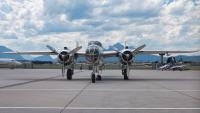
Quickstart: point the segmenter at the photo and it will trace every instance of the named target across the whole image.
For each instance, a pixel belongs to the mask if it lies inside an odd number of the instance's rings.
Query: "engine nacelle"
[[[131,63],[133,56],[131,51],[126,49],[124,50],[120,53],[120,54],[121,59],[122,63],[128,64],[126,63]]]
[[[61,63],[68,63],[70,60],[70,55],[68,51],[64,50],[62,51],[58,54],[58,58]]]

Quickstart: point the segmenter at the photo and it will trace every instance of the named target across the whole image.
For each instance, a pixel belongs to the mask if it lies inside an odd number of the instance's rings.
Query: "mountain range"
[[[21,55],[15,54],[0,54],[0,58],[9,58],[13,59],[20,60],[20,61],[25,60]],[[0,52],[11,52],[14,51],[4,46],[0,46]]]
[[[46,61],[57,62],[57,59],[55,59],[48,55],[44,55],[35,57],[31,56],[32,57],[27,57],[27,58],[17,54],[0,54],[0,58],[10,58],[15,59],[21,61],[27,60],[38,61]],[[160,56],[156,55],[149,55],[139,54],[135,56],[134,59],[135,62],[151,62],[160,61]],[[200,62],[200,56],[192,56],[178,55],[177,57],[176,55],[176,60],[178,61],[182,60],[181,61]],[[114,47],[115,48],[118,50],[122,50],[124,47],[121,43],[117,43],[113,45],[108,47],[109,48],[104,48],[104,51],[112,51]],[[109,57],[104,59],[105,62],[114,63],[119,61],[119,58],[117,57]],[[13,50],[4,46],[0,46],[0,52],[12,52]],[[84,62],[86,61],[84,57],[79,57],[77,61],[80,62]],[[133,49],[136,47],[132,46],[129,46],[129,49]],[[166,60],[166,57],[165,58]]]

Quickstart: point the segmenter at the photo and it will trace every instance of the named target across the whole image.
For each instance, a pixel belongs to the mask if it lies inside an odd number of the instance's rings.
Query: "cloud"
[[[45,44],[49,44],[54,46],[57,48],[62,48],[66,45],[72,48],[75,46],[75,42],[79,41],[85,48],[89,40],[98,40],[102,42],[105,47],[118,42],[123,42],[127,40],[130,45],[138,46],[144,43],[147,45],[147,49],[161,50],[174,49],[188,50],[193,49],[199,49],[200,35],[200,4],[199,0],[142,0],[91,0],[25,0],[18,0],[14,1],[6,0],[2,0],[0,7],[0,44],[14,47],[13,49],[25,50],[32,49],[46,50]]]
[[[154,1],[156,0],[147,0],[143,2],[142,2],[139,0],[135,0],[129,1],[131,0],[124,0],[126,1],[121,1],[121,3],[114,6],[110,5],[107,10],[108,14],[113,15],[111,16],[124,17],[138,17],[147,18],[155,16],[157,16],[159,12],[160,7],[161,9],[162,2],[160,0]]]

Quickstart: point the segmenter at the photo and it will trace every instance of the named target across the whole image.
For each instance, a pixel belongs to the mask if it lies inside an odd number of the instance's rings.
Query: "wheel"
[[[128,76],[126,75],[124,75],[124,80],[129,80]]]
[[[124,76],[124,80],[128,80],[129,79],[127,73],[127,69],[124,69],[123,73],[124,72],[123,74]]]
[[[70,69],[68,69],[67,72],[67,80],[72,80],[72,76],[73,72],[72,74],[73,71]]]
[[[92,83],[95,83],[95,74],[93,72],[91,76]]]
[[[95,79],[100,80],[102,79],[101,76],[102,75],[97,75],[97,78]]]

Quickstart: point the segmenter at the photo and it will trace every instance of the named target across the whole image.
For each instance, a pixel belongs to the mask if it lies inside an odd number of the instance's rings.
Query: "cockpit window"
[[[88,46],[93,45],[97,45],[101,47],[102,47],[102,44],[98,41],[90,41],[88,44]]]
[[[100,52],[97,46],[96,45],[92,46],[94,45],[90,46],[89,46],[86,51],[86,59],[89,61],[93,62],[99,59]]]
[[[93,55],[99,55],[99,51],[98,48],[94,47],[95,48],[91,47],[93,48],[89,48],[86,50],[86,54]]]

